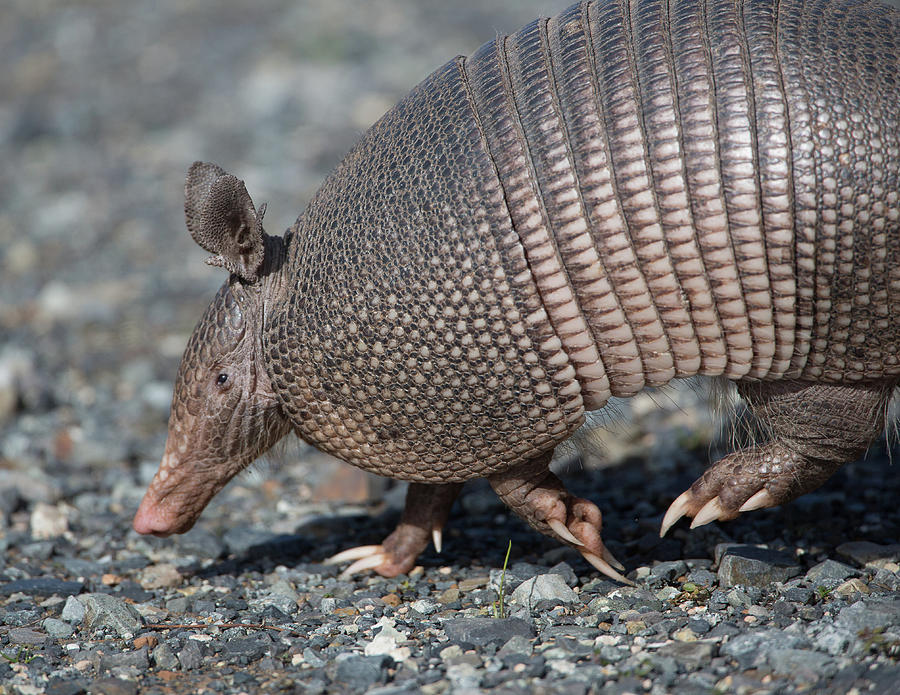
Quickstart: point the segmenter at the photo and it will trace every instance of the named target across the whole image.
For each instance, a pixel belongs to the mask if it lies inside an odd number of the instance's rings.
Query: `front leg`
[[[435,485],[431,484],[411,483],[408,489],[403,516],[396,529],[379,545],[359,546],[341,552],[327,560],[328,565],[355,560],[341,575],[345,577],[371,568],[383,576],[393,577],[407,572],[413,568],[418,557],[427,546],[429,541],[433,540],[436,550],[441,551],[442,529],[448,519],[452,506],[462,487],[461,483]]]
[[[494,490],[505,504],[537,531],[554,538],[577,549],[590,564],[606,575],[627,585],[633,583],[612,567],[624,568],[605,547],[601,541],[602,516],[600,510],[590,501],[571,495],[556,476],[548,468],[553,451],[488,478]]]

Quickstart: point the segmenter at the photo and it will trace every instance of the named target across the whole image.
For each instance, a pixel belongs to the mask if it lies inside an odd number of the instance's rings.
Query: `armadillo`
[[[859,457],[884,428],[885,409],[900,375],[900,12],[863,0],[598,0],[575,5],[553,19],[540,19],[436,70],[376,123],[331,174],[284,237],[269,236],[243,182],[212,163],[194,163],[185,183],[185,213],[189,234],[230,274],[190,338],[176,381],[164,457],[133,521],[137,532],[164,535],[189,530],[213,494],[288,432],[365,470],[410,482],[403,519],[382,544],[351,549],[335,559],[389,576],[408,571],[432,538],[436,545],[462,482],[484,476],[503,501],[534,528],[580,550],[586,560],[611,577],[626,581],[601,539],[601,512],[592,502],[571,495],[547,466],[553,449],[610,399],[697,375],[731,380],[769,436],[715,463],[673,503],[663,520],[662,533],[685,515],[695,526],[787,502],[823,483],[838,467]]]

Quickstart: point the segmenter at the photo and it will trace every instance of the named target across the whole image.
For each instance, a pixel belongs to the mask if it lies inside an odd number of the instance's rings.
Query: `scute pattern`
[[[900,306],[900,21],[897,14],[864,0],[599,0],[574,6],[556,18],[536,21],[511,36],[501,36],[435,72],[378,123],[331,176],[297,225],[290,251],[288,299],[266,321],[265,349],[268,367],[284,409],[304,438],[362,467],[415,481],[453,482],[501,471],[549,449],[579,425],[584,409],[601,408],[608,399],[697,374],[752,380],[802,379],[836,383],[900,376],[895,320]]]
[[[783,3],[778,39],[790,113],[797,225],[798,340],[793,369],[807,379],[860,381],[899,374],[896,318],[900,303],[900,129],[900,20],[898,14],[875,2],[810,2]]]
[[[288,303],[269,320],[264,342],[270,374],[285,410],[303,436],[316,445],[366,469],[408,480],[445,483],[488,475],[547,450],[582,424],[583,407],[575,373],[550,325],[512,228],[494,168],[484,149],[459,65],[454,61],[435,73],[375,126],[324,185],[300,221],[287,275],[295,280]]]

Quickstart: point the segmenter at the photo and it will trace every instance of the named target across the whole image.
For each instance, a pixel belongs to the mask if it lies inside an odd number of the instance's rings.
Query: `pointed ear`
[[[243,182],[226,172],[215,164],[195,162],[189,170],[185,185],[185,214],[187,227],[193,239],[204,249],[214,254],[206,263],[224,268],[248,282],[255,282],[264,257],[264,248],[262,220],[265,212],[265,205],[256,210]]]

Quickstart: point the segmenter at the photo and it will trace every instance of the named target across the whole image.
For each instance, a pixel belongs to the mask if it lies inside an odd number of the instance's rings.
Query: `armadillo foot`
[[[441,549],[442,529],[448,518],[453,503],[461,488],[461,484],[434,485],[411,483],[408,489],[403,516],[396,529],[379,545],[358,546],[341,552],[326,560],[326,564],[338,564],[349,561],[354,561],[340,575],[345,578],[370,569],[385,577],[392,577],[408,572],[413,568],[420,553],[427,547],[429,540],[433,541],[439,553]]]
[[[714,464],[686,491],[675,500],[665,514],[660,531],[661,537],[683,516],[693,517],[691,529],[718,520],[732,520],[741,513],[786,503],[820,486],[842,465],[859,457],[883,429],[885,409],[893,390],[894,382],[875,382],[859,384],[817,384],[799,381],[739,383],[737,389],[752,411],[773,436],[771,442],[733,453]]]
[[[840,466],[841,462],[818,460],[805,457],[778,444],[770,444],[731,454],[714,464],[687,490],[670,505],[661,524],[660,537],[664,535],[684,515],[692,518],[691,529],[719,520],[724,521],[735,519],[740,513],[783,504],[819,486]]]
[[[605,547],[601,539],[602,515],[599,509],[590,501],[571,495],[556,476],[547,469],[550,453],[525,464],[490,477],[489,481],[497,494],[517,515],[537,530],[577,549],[591,565],[607,576],[625,584],[634,584],[616,570],[624,568]]]

